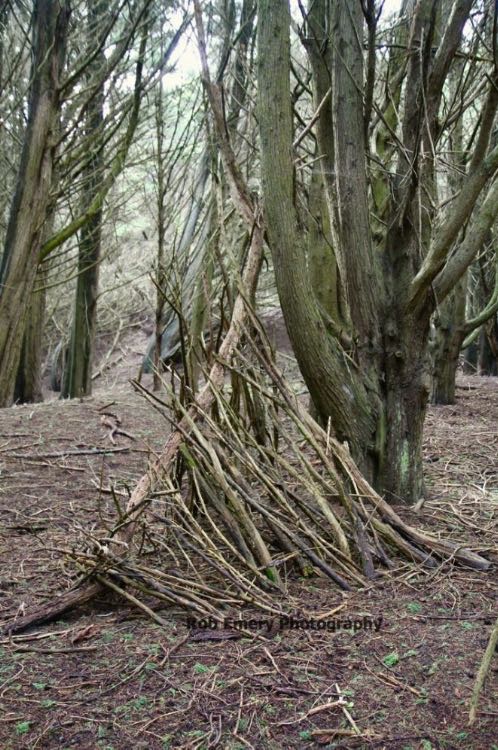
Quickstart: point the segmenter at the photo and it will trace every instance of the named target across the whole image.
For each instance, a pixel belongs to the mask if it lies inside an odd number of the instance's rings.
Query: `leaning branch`
[[[127,555],[132,542],[138,518],[151,495],[171,469],[181,445],[192,428],[210,409],[223,382],[226,368],[230,363],[237,349],[247,322],[248,314],[246,300],[254,297],[262,261],[264,236],[264,227],[252,205],[248,191],[239,172],[235,170],[236,162],[225,132],[219,117],[219,110],[215,110],[215,123],[234,202],[244,219],[251,224],[251,241],[246,263],[239,284],[239,292],[235,301],[230,326],[219,350],[217,359],[210,371],[205,385],[192,405],[170,435],[159,456],[135,486],[127,505],[124,522],[115,538]],[[19,632],[34,624],[54,619],[62,613],[92,599],[102,591],[104,585],[96,580],[85,581],[78,589],[62,595],[47,607],[43,607],[7,625],[5,630],[9,632]]]
[[[250,194],[239,167],[233,150],[228,139],[225,121],[221,88],[211,81],[207,57],[207,47],[201,8],[198,0],[194,0],[194,10],[199,52],[201,61],[202,79],[214,119],[218,141],[223,162],[226,172],[231,196],[234,203],[251,231],[255,220],[255,211]]]
[[[498,168],[498,146],[493,149],[476,170],[468,179],[455,201],[453,208],[437,232],[431,247],[418,273],[412,281],[407,304],[409,309],[418,308],[424,299],[426,291],[443,268],[450,250],[465,222],[470,218],[476,202],[487,181],[494,176]],[[494,183],[478,215],[482,218],[489,210],[491,202],[498,200],[498,186]],[[461,246],[457,254],[459,258],[471,248],[467,239]],[[462,271],[457,275],[456,282],[474,256],[472,252],[470,259],[464,266]],[[441,301],[441,288],[437,299]],[[473,224],[477,229],[478,220]],[[481,245],[474,244],[474,248]]]
[[[458,0],[453,6],[451,15],[447,23],[445,31],[437,52],[429,79],[428,84],[428,97],[439,100],[442,93],[444,84],[453,59],[458,50],[465,24],[467,22],[473,4],[473,0]]]
[[[483,244],[498,215],[498,178],[492,185],[482,205],[476,214],[469,229],[466,234],[465,238],[454,253],[448,260],[439,274],[435,279],[433,287],[436,298],[441,303],[458,281],[475,257],[478,250]]]
[[[484,683],[485,678],[490,666],[493,655],[497,648],[498,642],[498,618],[491,633],[486,650],[477,675],[470,704],[469,719],[469,725],[471,725],[475,722],[479,697]]]
[[[495,252],[495,280],[494,289],[492,295],[484,309],[475,317],[465,322],[463,330],[466,337],[461,348],[465,348],[471,344],[475,336],[474,333],[498,311],[498,246]]]

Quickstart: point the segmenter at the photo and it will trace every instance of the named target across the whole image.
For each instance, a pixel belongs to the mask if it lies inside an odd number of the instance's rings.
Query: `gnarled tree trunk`
[[[490,88],[470,165],[469,176],[451,207],[437,224],[433,221],[438,207],[434,150],[440,136],[439,111],[444,88],[473,0],[453,0],[447,22],[441,26],[432,0],[422,0],[410,7],[410,29],[407,39],[406,63],[396,71],[394,93],[384,105],[386,113],[394,99],[400,103],[391,113],[395,121],[382,120],[377,129],[385,127],[387,135],[380,156],[386,164],[370,169],[369,151],[375,59],[371,53],[364,71],[364,21],[368,23],[368,45],[375,45],[375,5],[367,2],[339,0],[332,5],[319,0],[310,3],[302,38],[310,54],[317,106],[330,86],[332,107],[325,102],[316,115],[316,136],[328,202],[332,240],[344,296],[346,318],[352,327],[349,337],[329,326],[314,292],[306,251],[308,240],[295,198],[296,180],[290,81],[289,5],[285,0],[262,0],[259,6],[258,63],[260,140],[265,216],[281,305],[294,352],[322,423],[329,422],[337,437],[348,444],[356,461],[378,490],[397,502],[416,502],[423,492],[422,455],[423,425],[430,388],[430,319],[436,303],[442,303],[466,271],[498,210],[496,181],[492,186],[464,239],[452,254],[462,226],[471,217],[478,196],[498,168],[498,149],[488,150],[496,104],[493,84]],[[410,96],[400,97],[402,82]]]

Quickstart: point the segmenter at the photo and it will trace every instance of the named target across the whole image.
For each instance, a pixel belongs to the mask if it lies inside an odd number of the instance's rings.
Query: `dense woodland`
[[[459,404],[457,375],[495,387],[498,361],[498,14],[493,0],[297,0],[29,0],[0,0],[0,419],[25,404],[87,403],[127,331],[145,316],[149,339],[130,387],[164,423],[161,444],[121,501],[111,485],[105,531],[96,532],[101,519],[60,555],[73,570],[70,587],[5,620],[4,632],[11,635],[53,620],[110,590],[163,625],[150,600],[220,623],[226,606],[248,606],[273,617],[285,611],[290,581],[325,580],[334,591],[351,592],[395,576],[400,564],[435,572],[461,567],[489,581],[498,558],[496,545],[424,525],[423,509],[432,496],[424,455],[428,408]],[[492,632],[469,704],[472,724],[498,635],[498,622]],[[289,345],[285,356],[271,336],[267,320],[277,318]],[[121,420],[103,411],[113,442]],[[496,463],[487,469],[496,510]],[[143,558],[144,539],[158,556],[153,565]]]

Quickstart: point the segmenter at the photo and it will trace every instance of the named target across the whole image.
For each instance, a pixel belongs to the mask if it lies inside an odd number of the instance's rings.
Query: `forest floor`
[[[468,728],[468,704],[477,670],[497,612],[497,571],[481,574],[448,564],[427,572],[400,561],[397,570],[364,590],[344,594],[321,577],[305,580],[289,575],[289,590],[301,603],[300,613],[327,624],[327,629],[310,629],[272,626],[257,633],[189,628],[180,610],[161,610],[169,627],[159,626],[116,597],[104,596],[54,622],[19,636],[0,640],[0,749],[158,750],[168,748],[284,750],[291,748],[389,748],[393,750],[498,750],[498,656],[494,660],[481,697],[476,725]],[[74,571],[64,560],[63,549],[84,546],[87,534],[112,522],[115,513],[110,486],[123,502],[152,455],[164,442],[168,423],[128,385],[138,369],[146,333],[137,325],[111,355],[90,399],[67,402],[54,401],[2,410],[0,425],[0,608],[2,621],[49,601],[72,582]],[[406,521],[450,538],[461,539],[484,552],[498,545],[498,378],[461,377],[456,406],[430,408],[426,429],[425,452],[428,499],[420,510],[397,508]],[[117,416],[126,435],[111,433]]]

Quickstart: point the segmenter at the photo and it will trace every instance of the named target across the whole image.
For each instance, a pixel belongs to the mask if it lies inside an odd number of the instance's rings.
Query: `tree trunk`
[[[468,296],[474,317],[466,323],[466,338],[471,342],[466,350],[464,371],[473,373],[478,372],[479,375],[497,375],[498,347],[498,321],[497,317],[498,303],[498,248],[495,248],[494,280],[491,277],[489,263],[484,263],[482,254],[476,266],[477,274],[469,277],[473,282],[472,293]],[[488,239],[488,250],[492,249],[494,244],[492,234]],[[491,285],[495,285],[492,292]]]
[[[465,337],[464,328],[467,296],[468,276],[466,272],[447,297],[436,309],[434,316],[435,333],[433,355],[433,373],[431,399],[433,404],[455,404],[456,375],[461,347]],[[448,158],[453,167],[448,176],[449,189],[454,195],[461,189],[465,167],[463,139],[463,119],[460,118],[450,134],[450,152]],[[454,66],[449,75],[449,84],[450,96],[457,97],[464,70],[463,62],[459,60]],[[451,9],[446,1],[442,14],[447,15]]]
[[[492,278],[492,272],[489,267],[486,270],[483,258],[479,258],[479,278],[478,297],[482,306],[494,311],[487,321],[482,326],[479,337],[478,371],[479,375],[492,376],[497,375],[498,355],[498,321],[495,307],[498,302],[498,249],[495,250],[494,278]],[[496,240],[491,234],[490,241],[490,247],[496,246]],[[494,293],[491,292],[494,283]]]
[[[337,327],[346,329],[340,310],[340,285],[337,264],[334,251],[324,185],[320,168],[316,167],[313,172],[311,180],[309,202],[308,253],[308,261],[311,283],[318,302],[326,318],[330,319]]]
[[[34,286],[31,296],[16,380],[14,399],[18,403],[35,403],[43,401],[42,379],[43,375],[42,368],[43,338],[45,323],[46,297],[46,288],[50,258],[47,261],[38,265]],[[51,202],[48,211],[42,235],[45,239],[52,236],[55,217],[55,202]],[[56,177],[52,181],[52,194],[57,181]]]
[[[392,302],[385,319],[383,346],[383,370],[384,378],[381,384],[384,408],[378,422],[377,433],[377,473],[374,477],[374,486],[387,497],[389,501],[400,503],[416,503],[423,495],[422,439],[424,422],[430,390],[430,363],[429,342],[430,316],[427,311],[409,314],[402,310],[403,301],[406,297],[406,281],[409,276],[409,269],[405,266],[410,254],[406,253],[402,257],[392,261],[392,265],[395,269],[390,280]],[[391,252],[398,246],[394,237],[394,246]]]
[[[92,368],[97,312],[98,285],[101,244],[102,207],[100,207],[83,227],[80,232],[77,288],[68,358],[61,393],[63,398],[72,398],[91,395],[92,385]],[[89,142],[90,153],[84,173],[83,206],[89,209],[102,189],[104,158],[103,140],[104,106],[104,77],[102,73],[106,63],[103,47],[93,58],[87,73],[89,86],[94,79],[100,82],[87,106],[85,136]],[[88,45],[90,52],[95,47],[95,37],[105,18],[107,3],[102,0],[88,0]]]
[[[416,503],[424,494],[422,451],[423,430],[429,389],[429,362],[426,348],[415,349],[416,345],[421,343],[420,337],[414,337],[409,348],[413,347],[413,352],[400,367],[395,361],[388,370],[388,386],[386,394],[385,419],[379,424],[378,434],[379,447],[378,474],[374,478],[374,484],[391,501],[397,503]]]
[[[14,400],[18,403],[35,403],[43,401],[42,380],[42,349],[45,318],[46,292],[45,287],[47,275],[46,266],[42,264],[38,268],[31,297],[24,334],[20,360],[18,368],[15,387]]]
[[[455,403],[456,385],[456,376],[459,360],[461,341],[460,337],[452,334],[451,330],[444,330],[442,334],[441,348],[438,354],[438,361],[435,365],[433,376],[431,396],[431,402],[435,405],[447,405]]]
[[[312,288],[304,250],[306,242],[298,218],[294,200],[294,173],[292,159],[292,113],[289,86],[289,12],[285,2],[264,1],[260,8],[258,70],[260,105],[261,168],[265,213],[268,237],[273,259],[278,293],[288,333],[300,368],[318,413],[325,424],[331,416],[333,428],[340,440],[347,440],[354,456],[361,466],[365,468],[367,455],[373,447],[376,422],[374,409],[361,380],[334,338],[328,334]]]
[[[376,45],[372,4],[358,0],[310,1],[302,35],[310,55],[315,87],[315,104],[324,103],[316,115],[316,137],[328,202],[332,240],[345,302],[343,317],[350,325],[350,335],[328,326],[314,291],[305,250],[309,244],[296,195],[294,164],[304,161],[294,139],[290,84],[289,4],[284,0],[260,0],[259,7],[258,47],[259,119],[265,217],[281,307],[296,358],[322,424],[328,422],[340,441],[346,441],[356,462],[378,490],[398,502],[416,502],[423,492],[422,457],[422,430],[430,388],[429,322],[437,301],[442,302],[462,276],[476,252],[498,209],[498,183],[493,183],[464,240],[452,253],[464,224],[470,218],[482,189],[498,167],[498,148],[487,153],[495,104],[493,85],[489,90],[486,106],[491,116],[483,116],[472,158],[472,172],[441,222],[434,222],[438,204],[434,146],[441,140],[439,113],[448,75],[459,47],[473,0],[455,1],[444,27],[439,22],[438,7],[430,0],[411,4],[410,28],[402,53],[406,62],[395,71],[379,118],[373,116],[372,94],[376,87],[373,51]],[[368,159],[367,135],[378,127],[387,129],[387,136],[374,159]],[[364,13],[368,16],[369,69],[364,71]],[[326,87],[331,91],[332,109],[327,104]]]
[[[483,326],[480,332],[479,339],[478,370],[478,374],[482,376],[494,376],[498,375],[497,364],[498,325],[496,321],[496,315],[493,320]]]
[[[61,398],[73,398],[91,395],[92,383],[91,378],[96,320],[100,251],[100,238],[101,214],[100,212],[82,229],[79,247],[78,278],[77,283],[76,300],[66,367],[61,390]]]
[[[59,105],[58,85],[64,60],[70,6],[60,0],[35,0],[33,14],[33,62],[27,124],[16,190],[11,208],[0,275],[0,406],[9,406],[12,402],[31,294],[35,282],[42,231],[48,206],[54,156],[51,140],[56,123]]]
[[[437,405],[451,404],[455,403],[456,376],[461,348],[465,337],[463,326],[465,321],[467,277],[466,274],[453,291],[441,305],[435,315],[435,328],[431,401]]]
[[[211,201],[209,221],[209,230],[205,255],[196,286],[192,302],[192,309],[191,324],[189,328],[189,348],[186,362],[190,375],[190,385],[194,397],[198,390],[204,355],[202,341],[202,336],[209,317],[210,310],[215,258],[218,252],[219,234],[217,203],[214,194]]]
[[[472,342],[464,351],[464,357],[463,370],[465,374],[469,374],[473,375],[477,373],[478,359],[478,347],[476,343]]]

